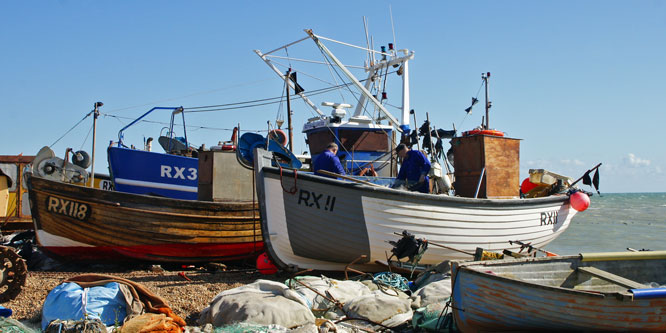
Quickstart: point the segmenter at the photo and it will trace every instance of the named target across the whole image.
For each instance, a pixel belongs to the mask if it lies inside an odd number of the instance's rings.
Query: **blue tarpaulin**
[[[46,329],[50,322],[57,319],[62,320],[77,320],[97,318],[101,320],[106,326],[122,323],[127,315],[126,309],[127,303],[122,292],[117,282],[111,282],[102,286],[97,286],[89,288],[83,288],[76,283],[72,282],[66,282],[56,287],[50,291],[45,300],[42,311],[42,329]]]

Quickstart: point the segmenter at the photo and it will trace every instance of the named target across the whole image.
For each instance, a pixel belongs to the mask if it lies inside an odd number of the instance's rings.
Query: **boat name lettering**
[[[80,202],[72,201],[60,198],[49,196],[47,199],[47,211],[75,218],[79,220],[84,221],[88,219],[91,210],[89,205]]]
[[[301,189],[299,194],[298,205],[304,205],[310,207],[316,206],[317,209],[321,209],[332,212],[334,208],[336,197],[327,194],[324,201],[324,194],[318,194],[314,192]]]
[[[549,212],[541,212],[540,226],[541,225],[552,225],[557,224],[558,212],[559,211],[553,211]]]
[[[114,189],[113,184],[111,181],[107,180],[100,180],[99,186],[102,190],[113,191]]]
[[[173,178],[179,178],[184,180],[186,179],[193,180],[197,180],[197,168],[187,168],[188,175],[185,175],[186,167],[171,166],[165,165],[161,165],[160,177]],[[173,176],[172,174],[173,171]]]

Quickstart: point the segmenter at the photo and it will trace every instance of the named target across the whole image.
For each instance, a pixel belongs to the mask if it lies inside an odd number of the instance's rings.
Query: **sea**
[[[591,203],[588,209],[575,215],[568,229],[556,239],[544,248],[549,251],[561,255],[577,254],[588,252],[627,251],[627,247],[639,250],[666,250],[666,193],[612,193],[599,195],[595,193],[591,198]]]

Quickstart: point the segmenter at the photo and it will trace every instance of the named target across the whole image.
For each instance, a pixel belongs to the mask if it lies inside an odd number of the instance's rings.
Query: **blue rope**
[[[382,272],[376,273],[373,277],[373,281],[376,283],[380,283],[388,286],[393,287],[404,292],[409,290],[408,284],[408,280],[402,276],[396,273],[388,272]]]

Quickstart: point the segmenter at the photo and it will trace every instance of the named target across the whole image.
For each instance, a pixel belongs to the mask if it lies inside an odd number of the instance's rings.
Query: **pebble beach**
[[[36,328],[41,320],[41,309],[48,293],[65,279],[85,273],[99,273],[111,275],[131,280],[144,285],[154,293],[166,300],[173,311],[187,322],[188,326],[198,326],[197,321],[200,313],[219,292],[253,282],[258,279],[283,280],[290,277],[278,274],[272,275],[262,275],[257,270],[240,267],[230,268],[226,271],[219,271],[211,272],[203,268],[189,268],[185,270],[167,270],[149,265],[136,266],[96,265],[93,270],[88,267],[74,267],[79,269],[64,271],[29,271],[25,285],[17,298],[2,305],[13,310],[12,318],[28,324]]]

